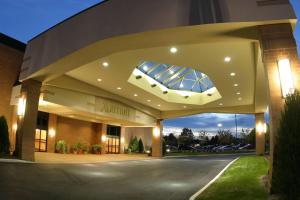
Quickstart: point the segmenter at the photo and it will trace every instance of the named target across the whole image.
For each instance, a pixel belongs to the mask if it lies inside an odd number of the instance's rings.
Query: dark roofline
[[[102,2],[96,3],[96,4],[81,11],[71,16],[56,24],[42,32],[35,36],[26,42],[28,43],[38,37],[52,29],[61,24],[65,22],[66,21],[70,20],[72,18],[76,17],[76,16],[81,14],[82,13],[91,9],[99,5],[107,2],[108,1],[110,0],[103,0]]]
[[[26,44],[15,39],[3,34],[4,33],[0,33],[0,43],[15,49],[20,51],[25,52],[26,46]]]

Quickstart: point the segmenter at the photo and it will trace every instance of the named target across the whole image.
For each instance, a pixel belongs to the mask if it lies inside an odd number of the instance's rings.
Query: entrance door
[[[35,137],[35,151],[40,152],[46,152],[47,150],[47,130],[37,129],[36,128]]]
[[[107,127],[107,131],[106,148],[106,153],[119,154],[120,152],[120,132],[121,128],[119,126],[115,126],[109,125]]]

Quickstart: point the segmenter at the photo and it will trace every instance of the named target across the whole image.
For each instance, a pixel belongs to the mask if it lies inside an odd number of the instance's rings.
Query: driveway
[[[117,200],[180,200],[188,199],[193,194],[215,177],[228,163],[238,156],[233,155],[222,155],[218,156],[209,156],[178,158],[171,158],[133,161],[119,161],[103,163],[83,164],[48,164],[26,163],[0,163],[0,189],[1,199],[9,200],[14,199],[65,199],[80,200],[84,199]]]

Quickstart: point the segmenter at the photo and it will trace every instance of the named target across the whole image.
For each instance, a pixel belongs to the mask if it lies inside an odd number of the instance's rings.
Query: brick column
[[[50,113],[49,115],[48,124],[48,131],[47,148],[47,152],[54,153],[55,151],[56,140],[57,128],[57,115],[55,114]]]
[[[298,58],[296,42],[293,36],[293,32],[291,24],[283,24],[263,25],[258,27],[260,34],[260,45],[262,49],[262,53],[265,70],[267,78],[268,88],[269,103],[270,125],[270,164],[271,162],[270,171],[270,177],[272,177],[273,165],[273,158],[274,148],[276,143],[277,131],[280,120],[281,114],[284,104],[284,100],[282,97],[277,63],[279,59],[287,58],[290,60],[293,74],[294,82],[296,89],[300,90],[300,67]]]
[[[24,160],[30,161],[34,161],[34,155],[35,133],[36,125],[38,110],[41,83],[37,81],[33,80],[27,80],[22,83],[21,98],[25,99],[24,104],[23,114],[18,116],[17,134],[16,145],[16,152],[18,157]]]
[[[121,126],[120,141],[120,153],[124,153],[125,143],[125,127]]]
[[[256,155],[264,155],[265,151],[265,134],[264,130],[259,130],[258,131],[258,126],[261,126],[262,129],[265,127],[263,127],[265,123],[264,117],[264,113],[257,113],[255,114],[256,128]]]
[[[100,123],[102,124],[97,124],[97,141],[100,141],[101,146],[102,146],[101,150],[101,154],[106,154],[106,141],[107,137],[106,139],[107,131],[107,124]]]
[[[162,143],[162,125],[161,120],[157,120],[157,124],[156,127],[153,128],[152,133],[152,156],[155,157],[161,157],[163,156]]]

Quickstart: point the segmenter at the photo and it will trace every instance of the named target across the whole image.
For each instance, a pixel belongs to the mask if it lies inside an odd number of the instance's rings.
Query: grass
[[[260,178],[267,174],[268,168],[268,164],[267,160],[263,157],[253,156],[246,156],[242,157],[229,167],[221,177],[215,182],[196,199],[199,200],[266,200],[268,197],[268,193],[266,189],[261,182]]]

